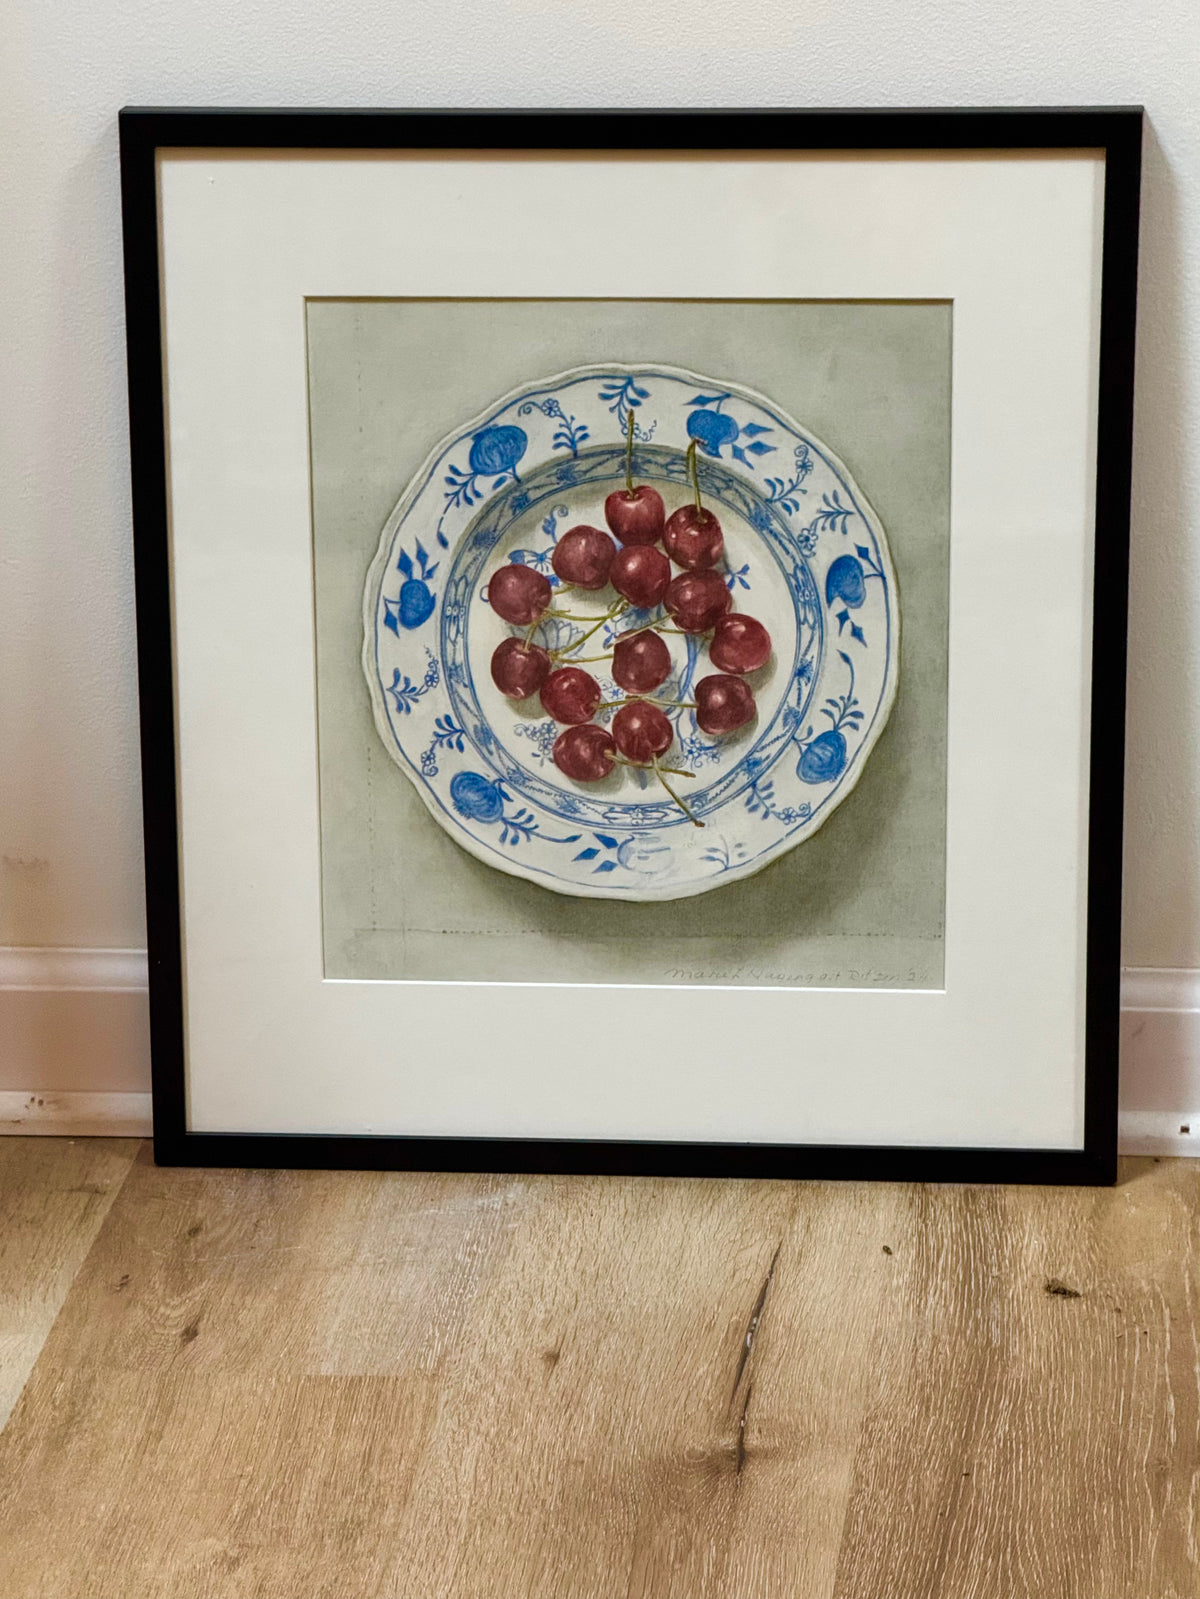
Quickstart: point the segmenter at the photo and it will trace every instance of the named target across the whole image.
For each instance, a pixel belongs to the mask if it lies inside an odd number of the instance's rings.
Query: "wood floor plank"
[[[133,1167],[63,1306],[0,1446],[0,1595],[13,1599],[518,1599],[873,1599],[1172,1599],[1196,1586],[1195,1163],[1139,1163],[1114,1191],[368,1174],[157,1171],[144,1154]]]
[[[742,1404],[773,1307],[767,1278],[777,1251],[782,1260],[795,1222],[797,1190],[780,1185],[628,1182],[557,1182],[480,1299],[475,1334],[451,1376],[403,1537],[407,1571],[397,1562],[388,1591],[479,1596],[510,1593],[629,1594],[717,1591],[737,1516],[731,1514],[747,1452],[739,1427]],[[761,1296],[763,1302],[750,1350],[745,1338]]]
[[[136,1140],[75,1139],[15,1136],[0,1138],[0,1429],[6,1423],[71,1285],[140,1146]]]
[[[141,1155],[98,1247],[80,1275],[56,1332],[50,1359],[86,1344],[91,1365],[150,1371],[210,1369],[249,1375],[389,1374],[438,1368],[447,1338],[461,1326],[461,1309],[496,1252],[504,1250],[529,1191],[518,1179],[488,1176],[261,1171],[216,1171],[155,1168],[149,1149]]]
[[[1180,1599],[1196,1590],[1196,1173],[1190,1162],[1127,1162],[1122,1185],[1112,1190],[914,1189],[911,1227],[896,1257],[903,1270],[901,1304],[879,1324],[872,1359],[882,1379],[879,1399],[864,1426],[834,1599],[881,1593],[892,1599],[986,1599],[1002,1595],[1054,1595],[1066,1599]]]

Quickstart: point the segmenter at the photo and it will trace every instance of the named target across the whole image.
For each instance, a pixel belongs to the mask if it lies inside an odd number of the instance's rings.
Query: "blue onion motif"
[[[434,611],[436,597],[425,582],[412,577],[402,585],[398,603],[398,619],[400,627],[411,631],[423,624]]]
[[[492,425],[473,435],[468,461],[473,474],[495,476],[504,475],[510,472],[516,478],[516,466],[525,453],[528,443],[527,433],[515,425]]]
[[[842,775],[847,763],[847,744],[843,728],[859,734],[864,715],[854,692],[854,669],[852,659],[840,649],[837,654],[849,669],[850,683],[845,695],[828,698],[821,711],[831,724],[830,728],[813,737],[811,726],[807,729],[796,771],[798,776],[806,783],[821,784],[833,781]]]
[[[830,605],[839,599],[844,607],[836,613],[839,637],[849,623],[852,640],[865,647],[867,643],[864,630],[850,620],[849,609],[859,609],[864,602],[867,582],[872,578],[885,582],[882,567],[872,554],[868,546],[856,545],[857,559],[849,554],[838,557],[831,565],[826,576],[826,598]]]
[[[862,568],[855,556],[846,554],[835,559],[828,569],[825,585],[826,601],[832,605],[838,599],[854,610],[862,606],[866,594],[865,583]]]
[[[465,817],[484,823],[494,823],[502,818],[504,803],[504,797],[498,785],[473,772],[460,772],[453,777],[450,784],[451,798],[457,811]]]
[[[405,578],[396,600],[383,599],[384,611],[384,625],[399,637],[399,629],[412,630],[418,628],[429,618],[435,608],[436,601],[430,582],[438,570],[438,563],[431,563],[422,543],[418,539],[415,544],[415,559],[402,549],[397,561],[397,568]]]
[[[812,784],[829,782],[840,776],[846,765],[847,749],[845,738],[839,730],[831,729],[820,734],[809,743],[803,751],[796,771],[803,781]]]
[[[437,524],[436,537],[440,548],[449,549],[449,542],[444,529],[445,519],[452,510],[470,507],[482,500],[487,491],[478,478],[494,477],[493,489],[498,489],[510,473],[514,482],[520,481],[515,467],[527,450],[528,438],[523,429],[512,425],[489,425],[473,435],[466,470],[452,462],[448,464],[444,480],[444,508]],[[490,535],[489,530],[482,530],[476,535],[477,543]]]
[[[704,409],[691,412],[687,420],[687,430],[689,437],[696,439],[700,447],[709,455],[715,457],[719,456],[722,445],[731,444],[738,438],[740,430],[734,418],[726,413]]]
[[[722,448],[728,445],[732,456],[752,469],[755,463],[749,457],[773,453],[776,448],[756,436],[774,430],[759,423],[749,423],[743,426],[720,408],[731,395],[724,393],[713,395],[695,395],[687,404],[701,408],[689,412],[686,425],[688,434],[709,457],[720,458]],[[751,441],[744,444],[738,443],[739,437]]]

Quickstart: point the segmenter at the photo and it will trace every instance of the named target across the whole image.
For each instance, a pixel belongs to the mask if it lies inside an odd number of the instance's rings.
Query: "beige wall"
[[[144,943],[115,111],[124,102],[168,104],[815,105],[1145,102],[1148,107],[1136,442],[1124,960],[1130,966],[1200,966],[1197,839],[1200,384],[1200,35],[1193,0],[1158,0],[1136,12],[1114,0],[1018,0],[1006,7],[964,7],[955,0],[759,1],[739,9],[704,0],[453,0],[444,8],[392,0],[204,0],[88,0],[0,0],[0,349],[5,353],[0,404],[0,945],[138,946]]]

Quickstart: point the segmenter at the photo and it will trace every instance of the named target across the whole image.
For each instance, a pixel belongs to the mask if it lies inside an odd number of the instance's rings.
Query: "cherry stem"
[[[619,754],[610,758],[618,764],[622,764],[638,770],[646,770],[646,764],[635,762]],[[659,769],[670,774],[695,780],[696,773],[683,769],[664,766]]]
[[[698,511],[702,509],[702,504],[698,477],[697,448],[698,441],[694,438],[689,445],[686,454],[687,461],[694,488],[695,498],[695,506]]]
[[[624,698],[617,700],[602,702],[597,706],[598,710],[609,709],[632,703],[645,703],[664,708],[695,708],[695,702],[662,701],[649,695],[637,694],[627,694]],[[592,659],[603,659],[606,657],[598,657]]]
[[[634,439],[635,425],[634,413],[631,407],[627,414],[626,470],[627,493],[631,498],[634,494],[634,489],[632,477],[632,455]]]
[[[664,632],[676,634],[680,636],[687,636],[685,630],[669,627],[664,620],[656,622],[648,622],[626,630],[616,636],[615,642],[619,642],[625,638],[632,637],[644,631]]]
[[[564,650],[550,652],[554,658],[567,656],[577,649],[600,627],[628,607],[622,606],[613,607],[599,618],[592,627]],[[535,619],[526,632],[524,641],[527,645],[531,643],[535,632],[546,620],[555,619],[582,622],[591,621],[590,617],[549,609]]]
[[[572,655],[580,647],[597,631],[603,626],[614,619],[628,607],[623,603],[611,607],[583,634],[569,646],[566,651],[558,652],[564,655]],[[588,618],[575,618],[580,621]],[[598,657],[594,659],[601,659],[605,657]]]
[[[705,824],[697,818],[685,802],[678,796],[667,782],[656,756],[653,762],[654,770],[660,782],[670,797],[681,810],[696,827],[703,827]]]
[[[528,646],[532,641],[533,635],[544,622],[550,619],[562,619],[576,621],[587,621],[589,618],[547,608],[530,625],[525,634],[524,642]]]

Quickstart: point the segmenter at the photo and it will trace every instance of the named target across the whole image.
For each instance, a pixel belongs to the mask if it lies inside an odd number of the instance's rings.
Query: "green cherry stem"
[[[561,653],[565,655],[574,655],[574,651],[581,647],[595,632],[624,612],[628,608],[624,603],[611,607],[584,633]],[[587,618],[577,618],[577,620],[587,620]]]
[[[668,626],[664,620],[657,622],[648,622],[626,630],[616,636],[614,642],[619,642],[624,639],[635,636],[644,631],[651,631],[661,633],[669,633],[681,636],[687,636],[684,630]]]
[[[697,448],[698,441],[693,438],[688,447],[686,454],[686,458],[694,489],[696,510],[702,510],[702,504],[698,477]]]
[[[639,702],[653,705],[663,708],[695,708],[695,702],[663,701],[648,695],[629,694],[621,699],[612,701],[602,702],[597,706],[597,710],[603,710]],[[598,657],[594,659],[602,659],[605,657]]]
[[[525,643],[530,643],[536,630],[548,620],[557,619],[579,622],[590,622],[592,617],[548,609],[531,624],[525,635]],[[583,644],[592,634],[626,607],[622,606],[603,614],[598,621],[565,650],[550,653],[558,655],[568,655]]]
[[[627,493],[631,498],[634,493],[634,489],[632,477],[632,457],[635,427],[634,411],[630,408],[627,414],[626,467],[626,475]]]
[[[547,621],[553,619],[559,619],[584,622],[591,618],[563,611],[559,611],[549,608],[532,622],[526,632],[524,641],[527,645],[531,643],[535,632]]]
[[[703,827],[705,823],[698,819],[688,806],[675,792],[667,781],[656,757],[653,764],[656,775],[669,796],[697,828]]]
[[[696,774],[684,769],[662,766],[660,770],[676,776],[695,779]],[[644,764],[632,761],[618,753],[613,759],[616,763],[640,770],[646,770]]]

